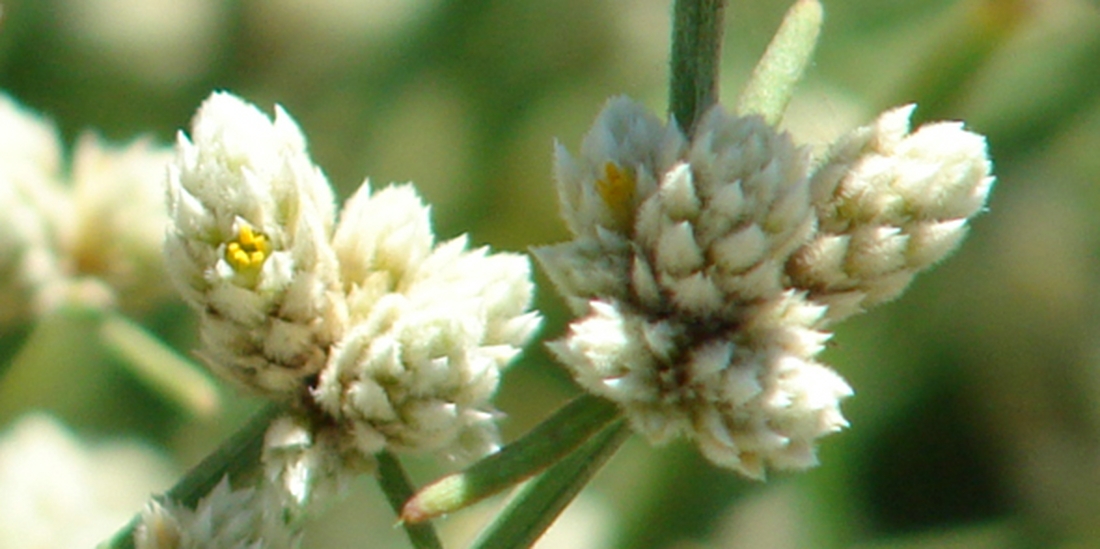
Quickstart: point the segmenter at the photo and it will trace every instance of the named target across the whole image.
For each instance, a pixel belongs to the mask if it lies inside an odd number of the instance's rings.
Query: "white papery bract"
[[[468,250],[465,236],[439,244],[435,243],[428,209],[410,185],[392,186],[373,194],[366,184],[346,203],[332,243],[339,258],[348,305],[350,330],[333,350],[314,393],[316,401],[332,416],[349,423],[360,450],[370,455],[386,447],[402,451],[437,452],[463,461],[482,456],[497,447],[496,413],[489,401],[496,391],[501,370],[513,360],[538,326],[541,318],[528,310],[533,291],[527,258],[514,254],[489,254],[486,248]]]
[[[108,146],[92,134],[83,134],[74,147],[72,166],[63,166],[61,142],[53,126],[0,93],[0,209],[4,214],[0,219],[0,323],[39,317],[63,306],[118,307],[131,312],[145,309],[168,295],[171,286],[166,281],[160,250],[166,219],[161,182],[171,152],[143,139],[124,147]]]
[[[334,223],[334,204],[329,182],[307,155],[305,140],[295,122],[278,106],[273,121],[250,105],[230,94],[216,93],[204,102],[193,120],[191,139],[181,132],[168,178],[168,206],[172,221],[165,244],[165,256],[174,282],[186,301],[201,315],[200,329],[204,344],[201,355],[213,371],[272,397],[283,400],[304,392],[306,379],[319,373],[327,358],[327,349],[343,331],[343,298],[339,290],[339,269],[329,241]]]
[[[578,160],[558,146],[556,175],[564,217],[577,239],[533,251],[579,318],[564,338],[549,345],[584,389],[617,402],[635,429],[657,443],[678,436],[690,437],[711,461],[760,479],[768,469],[802,469],[816,464],[816,439],[847,426],[838,404],[853,391],[839,375],[814,359],[830,335],[823,330],[835,305],[810,274],[828,267],[830,238],[844,236],[860,280],[898,279],[899,270],[925,268],[953,246],[945,220],[960,224],[982,207],[991,182],[982,138],[971,135],[930,152],[927,136],[904,137],[906,127],[888,112],[874,130],[861,129],[838,144],[829,160],[813,173],[808,152],[759,118],[731,115],[716,106],[701,117],[691,140],[626,98],[611,99],[584,140]],[[870,155],[890,157],[896,170],[909,175],[920,167],[925,180],[944,182],[929,195],[914,175],[893,177],[898,193],[925,199],[924,224],[899,239],[900,214],[879,205],[885,211],[862,217],[847,212],[881,184],[871,172],[881,162]],[[943,125],[931,130],[955,137],[958,125]],[[883,300],[869,299],[845,305],[863,307]],[[853,290],[851,284],[826,287]]]

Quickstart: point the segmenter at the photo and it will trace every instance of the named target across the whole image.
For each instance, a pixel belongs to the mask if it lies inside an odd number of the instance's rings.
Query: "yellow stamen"
[[[262,266],[268,255],[270,246],[267,237],[261,233],[253,231],[252,227],[242,222],[237,238],[226,245],[225,260],[238,272],[247,271],[257,272]]]
[[[630,172],[622,170],[616,163],[610,161],[605,164],[605,177],[597,180],[596,185],[597,192],[611,210],[618,229],[627,229],[632,225],[633,213],[632,199],[635,191],[636,182],[634,176]]]

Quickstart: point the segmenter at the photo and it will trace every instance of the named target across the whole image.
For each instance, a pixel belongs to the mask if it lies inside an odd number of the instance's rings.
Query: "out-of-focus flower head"
[[[301,525],[289,523],[276,496],[271,495],[270,486],[250,487],[231,489],[228,479],[224,478],[208,495],[202,498],[194,509],[168,501],[153,500],[146,505],[141,515],[141,520],[134,534],[134,544],[137,549],[194,549],[211,548],[242,549],[288,549],[299,546],[301,535]]]
[[[815,359],[827,339],[826,324],[898,295],[916,272],[938,261],[958,244],[967,219],[983,206],[992,181],[983,138],[952,124],[931,125],[908,134],[908,108],[886,113],[876,124],[843,137],[815,170],[807,151],[757,117],[729,115],[719,105],[706,112],[690,139],[624,97],[611,100],[583,141],[579,160],[558,146],[556,176],[566,222],[577,237],[572,241],[536,249],[535,254],[579,318],[551,348],[585,389],[619,403],[635,429],[657,442],[676,436],[689,436],[711,461],[761,479],[767,468],[800,469],[816,464],[816,439],[847,426],[838,403],[853,392],[842,378]]]
[[[163,203],[163,175],[171,153],[144,139],[122,148],[106,145],[94,135],[86,134],[77,141],[71,166],[63,166],[60,139],[54,127],[0,93],[0,201],[4,216],[0,220],[0,322],[28,320],[66,305],[122,308],[129,311],[145,309],[167,296],[171,285],[166,284],[160,250],[166,218]]]
[[[114,442],[90,446],[81,441],[50,416],[33,414],[18,419],[0,435],[0,525],[0,546],[46,548],[91,547],[107,538],[122,524],[128,521],[150,492],[164,489],[172,482],[173,472],[164,459],[147,448],[128,442]]]

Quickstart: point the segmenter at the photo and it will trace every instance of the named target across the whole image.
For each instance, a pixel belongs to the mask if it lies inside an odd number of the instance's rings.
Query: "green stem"
[[[590,395],[583,395],[564,406],[521,438],[463,471],[442,478],[425,487],[405,504],[400,517],[407,522],[420,522],[463,508],[521,482],[557,463],[619,416],[618,408],[609,401]]]
[[[404,503],[414,495],[414,488],[399,460],[390,451],[383,451],[375,455],[378,461],[378,471],[377,480],[388,501],[396,513],[400,516]],[[442,545],[430,523],[422,524],[411,524],[402,520],[403,526],[414,548],[419,549],[442,549]]]
[[[628,437],[630,431],[621,419],[587,442],[578,450],[561,461],[524,487],[512,500],[507,507],[482,534],[472,547],[476,549],[518,549],[531,547],[579,492],[602,467]]]
[[[228,439],[217,449],[189,471],[182,479],[165,494],[165,498],[193,508],[197,505],[200,499],[205,496],[227,475],[233,483],[238,485],[250,483],[260,471],[260,460],[265,432],[272,419],[282,411],[279,406],[269,405],[258,413],[244,426]],[[111,539],[105,549],[134,549],[133,534],[142,517],[138,515]]]
[[[697,118],[717,101],[721,46],[724,29],[724,13],[727,0],[675,0],[670,74],[670,113],[687,135],[692,135]]]

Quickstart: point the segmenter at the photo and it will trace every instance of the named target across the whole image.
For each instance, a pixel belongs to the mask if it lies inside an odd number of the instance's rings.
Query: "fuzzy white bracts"
[[[847,426],[838,403],[853,392],[840,376],[814,359],[829,336],[826,323],[898,295],[915,273],[948,254],[959,241],[966,219],[980,210],[992,184],[983,139],[954,124],[938,124],[908,135],[908,108],[886,113],[874,126],[859,129],[840,141],[826,161],[813,171],[807,152],[757,117],[737,117],[715,107],[702,117],[690,142],[675,125],[665,125],[634,102],[620,98],[610,101],[583,142],[579,160],[558,146],[556,175],[565,218],[576,240],[535,250],[535,254],[579,318],[567,335],[550,346],[584,388],[619,403],[635,429],[656,442],[687,435],[711,461],[760,479],[768,468],[799,469],[815,465],[816,439]]]
[[[171,226],[165,248],[173,278],[184,297],[201,314],[202,355],[213,370],[268,397],[315,409],[352,436],[349,446],[368,456],[387,448],[399,451],[436,452],[449,457],[476,458],[497,447],[496,411],[489,402],[498,385],[500,371],[512,361],[539,325],[540,317],[529,310],[533,292],[528,259],[515,254],[490,254],[486,248],[468,250],[465,236],[437,245],[427,209],[411,185],[392,186],[374,193],[366,183],[347,203],[337,218],[328,181],[307,155],[304,136],[290,117],[278,107],[273,121],[234,95],[215,92],[198,111],[190,138],[181,134],[168,185]]]
[[[489,254],[487,248],[468,250],[465,236],[439,244],[435,243],[428,210],[410,185],[386,188],[374,195],[365,186],[346,203],[333,243],[339,257],[348,306],[350,329],[331,353],[313,396],[327,413],[353,423],[356,441],[362,452],[373,453],[387,446],[395,450],[442,451],[452,458],[468,461],[497,449],[496,413],[487,404],[498,386],[500,371],[512,361],[540,324],[539,314],[527,311],[533,295],[528,259],[516,254]]]
[[[814,300],[829,305],[828,318],[836,321],[901,295],[916,273],[943,259],[959,245],[966,233],[968,219],[982,211],[994,181],[983,136],[963,130],[960,122],[941,122],[925,125],[910,134],[909,123],[914,104],[884,112],[872,125],[856,129],[836,142],[812,177],[813,204],[819,220],[819,229],[812,242],[800,249],[787,267],[794,284],[809,291]]]
[[[292,397],[304,391],[305,379],[320,372],[327,359],[327,348],[337,340],[344,328],[344,303],[339,291],[339,267],[329,242],[335,220],[333,197],[327,180],[307,155],[305,140],[293,119],[277,108],[274,123],[254,107],[229,94],[214,94],[200,107],[193,124],[191,139],[179,134],[176,159],[168,169],[168,207],[172,222],[165,244],[165,257],[174,281],[186,301],[201,315],[202,357],[212,370],[240,383],[280,397]]]
[[[134,546],[138,549],[199,549],[208,548],[243,549],[291,549],[300,545],[301,525],[287,521],[278,496],[269,485],[232,489],[224,477],[193,509],[170,501],[150,501],[141,514],[141,521],[134,534]]]

